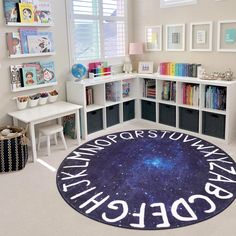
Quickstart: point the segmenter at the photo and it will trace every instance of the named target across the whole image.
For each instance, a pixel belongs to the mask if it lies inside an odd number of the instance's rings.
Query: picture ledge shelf
[[[12,90],[12,92],[19,92],[29,90],[41,88],[53,86],[57,85],[57,82],[53,82],[51,83],[47,83],[38,85],[34,85],[26,87],[17,88]]]
[[[51,56],[57,54],[54,52],[49,52],[47,53],[38,53],[26,54],[22,54],[10,55],[9,58],[20,58],[35,57],[40,57],[47,56]]]
[[[55,26],[54,25],[54,23],[36,23],[38,22],[34,23],[29,23],[13,22],[9,22],[5,24],[8,26],[17,27],[30,26],[45,27]]]

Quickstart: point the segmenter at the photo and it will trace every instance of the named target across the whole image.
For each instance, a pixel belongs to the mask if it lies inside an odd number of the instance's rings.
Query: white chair
[[[42,136],[46,136],[47,138],[47,147],[48,157],[51,153],[50,146],[50,136],[54,135],[55,146],[56,144],[57,146],[57,133],[61,134],[60,135],[65,148],[66,149],[67,149],[67,145],[64,137],[63,130],[63,126],[56,124],[54,125],[47,126],[45,127],[39,128],[38,145],[38,151],[40,148],[41,138]]]

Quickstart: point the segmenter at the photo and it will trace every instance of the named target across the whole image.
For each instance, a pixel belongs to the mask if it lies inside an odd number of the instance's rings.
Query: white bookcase
[[[95,79],[85,79],[79,82],[67,81],[67,101],[84,106],[81,117],[82,121],[83,138],[87,140],[87,135],[93,132],[108,128],[109,113],[111,112],[108,107],[114,107],[119,116],[115,124],[119,124],[126,120],[124,115],[124,109],[125,102],[131,101],[135,104],[132,108],[135,116],[130,118],[141,119],[154,122],[161,127],[171,126],[176,130],[188,131],[191,134],[200,134],[203,138],[209,136],[217,138],[226,142],[236,139],[236,109],[234,102],[236,99],[236,81],[218,81],[202,80],[197,78],[170,76],[162,76],[154,74],[120,74],[112,76],[108,76]],[[221,110],[206,108],[205,104],[206,92],[207,86],[213,86],[226,89],[226,108]],[[193,105],[184,104],[182,92],[184,84],[190,84],[198,88],[194,98],[199,101]],[[106,83],[117,82],[120,84],[120,94],[121,98],[117,101],[106,101]],[[176,87],[175,100],[164,100],[162,96],[163,84],[165,81],[174,82]],[[155,81],[156,96],[153,98],[144,97],[144,83],[145,79],[150,79]],[[91,132],[88,132],[90,124],[89,118],[91,112],[99,111],[100,127]],[[86,88],[92,87],[94,92],[94,104],[86,106]],[[129,97],[122,98],[122,82],[129,81],[130,85]],[[98,122],[95,115],[92,123]],[[130,110],[128,108],[125,112],[129,114]]]

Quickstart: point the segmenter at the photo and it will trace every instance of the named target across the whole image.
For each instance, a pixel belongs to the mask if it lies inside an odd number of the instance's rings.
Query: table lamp
[[[129,55],[139,55],[143,54],[143,43],[129,43]],[[132,71],[132,64],[130,60],[130,57],[128,56],[126,56],[124,65],[123,70],[126,73],[131,73]]]

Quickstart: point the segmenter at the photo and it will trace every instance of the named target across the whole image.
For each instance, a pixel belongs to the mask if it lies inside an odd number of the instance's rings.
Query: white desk
[[[32,147],[33,161],[34,163],[37,158],[36,146],[35,133],[35,125],[44,122],[49,121],[57,118],[60,124],[60,118],[71,114],[75,114],[75,123],[78,145],[80,142],[80,126],[79,111],[82,107],[83,106],[72,104],[73,103],[61,102],[55,102],[57,103],[47,104],[42,106],[38,106],[34,108],[31,108],[8,113],[9,116],[13,117],[13,124],[18,127],[18,121],[20,121],[24,123],[29,125],[30,139],[31,139]]]

